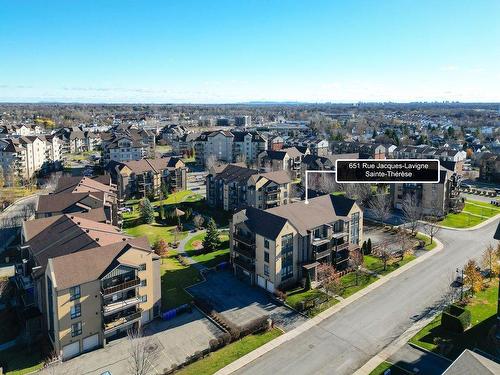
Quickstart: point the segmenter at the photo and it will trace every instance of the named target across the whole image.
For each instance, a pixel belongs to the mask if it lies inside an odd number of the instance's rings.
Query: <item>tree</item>
[[[365,184],[349,183],[343,185],[343,189],[345,192],[346,197],[356,200],[359,205],[364,206],[368,203],[371,197],[371,184]]]
[[[168,251],[168,247],[166,242],[164,239],[160,239],[154,242],[153,248],[154,252],[159,256],[166,256]]]
[[[367,242],[367,254],[371,254],[372,252],[372,245],[371,238],[369,238]]]
[[[311,283],[311,277],[309,272],[306,272],[306,277],[305,288],[304,288],[306,291],[311,289],[312,285],[311,286],[312,281]]]
[[[219,231],[218,233],[217,227],[215,221],[211,218],[208,223],[207,227],[207,231],[202,243],[203,243],[203,248],[205,252],[210,252],[214,251],[219,248],[220,244]]]
[[[163,181],[162,182],[160,187],[161,199],[162,200],[167,199],[169,195],[169,188],[168,184]]]
[[[203,226],[204,220],[203,216],[199,215],[194,216],[193,221],[194,225],[198,228],[201,228]]]
[[[128,373],[135,375],[147,375],[154,372],[154,366],[159,354],[158,345],[154,343],[151,337],[144,337],[141,331],[134,329],[128,331],[128,342],[129,346],[128,351]]]
[[[205,161],[205,165],[206,169],[209,173],[212,173],[212,170],[214,166],[215,166],[217,162],[217,157],[213,154],[209,154],[211,155],[208,155]]]
[[[402,208],[403,216],[410,230],[412,235],[414,235],[417,229],[419,222],[422,218],[422,208],[418,205],[416,197],[412,195],[407,195],[402,204]]]
[[[497,251],[495,250],[491,244],[489,244],[485,250],[482,255],[481,264],[486,269],[490,270],[489,274],[489,278],[491,281],[492,276],[494,276],[498,275],[500,266]]]
[[[463,280],[464,286],[468,287],[473,293],[475,293],[481,290],[483,286],[483,279],[481,274],[479,270],[479,266],[475,260],[471,259],[465,265],[463,270],[464,276]]]
[[[405,253],[410,250],[411,246],[413,242],[412,238],[409,236],[405,229],[401,229],[398,234],[398,238],[397,240],[400,246],[401,250],[401,259],[403,259]]]
[[[383,264],[383,270],[386,271],[387,269],[387,265],[390,260],[392,257],[391,253],[386,249],[385,244],[381,249],[379,253],[379,258],[382,260]]]
[[[143,198],[140,203],[140,212],[141,218],[145,224],[150,224],[154,222],[154,210],[149,199],[147,198]]]
[[[330,264],[326,263],[322,263],[317,266],[317,280],[322,283],[325,284],[329,282],[334,277],[336,273],[335,268]]]
[[[433,239],[435,235],[439,232],[441,228],[437,224],[438,221],[436,217],[432,216],[433,217],[429,217],[424,225],[424,232],[430,236],[431,240],[431,244],[433,243]]]
[[[350,267],[354,269],[356,285],[358,285],[360,268],[364,264],[364,260],[362,252],[358,249],[354,249],[349,252],[349,263]]]
[[[326,291],[328,296],[333,295],[338,295],[342,294],[343,290],[343,286],[340,277],[338,273],[335,273],[332,278],[331,277],[325,285],[324,283],[324,287]]]
[[[376,218],[383,224],[388,217],[390,212],[390,200],[388,194],[378,194],[373,197],[370,201],[368,206],[373,212]]]
[[[1,165],[0,168],[0,188],[4,187],[5,185],[5,179],[3,169]]]

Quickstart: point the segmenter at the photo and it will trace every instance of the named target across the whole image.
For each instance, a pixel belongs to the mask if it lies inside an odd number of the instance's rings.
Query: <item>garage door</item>
[[[267,282],[267,286],[266,288],[269,292],[274,293],[275,290],[274,285],[272,282],[268,281]]]
[[[94,335],[93,335],[83,339],[83,350],[81,351],[89,351],[99,346],[99,336],[100,335],[96,334]]]
[[[148,310],[144,311],[143,312],[141,318],[141,326],[147,324],[150,320],[150,311]]]
[[[79,354],[80,353],[80,349],[79,342],[74,342],[76,343],[73,343],[63,347],[62,359],[65,360],[69,359]]]
[[[257,280],[258,286],[259,286],[265,289],[266,281],[262,276],[257,276]]]

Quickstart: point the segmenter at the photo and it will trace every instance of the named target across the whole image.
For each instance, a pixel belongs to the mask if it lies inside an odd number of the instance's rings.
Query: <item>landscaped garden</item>
[[[449,213],[439,224],[443,226],[457,228],[466,228],[474,226],[500,213],[500,208],[497,207],[487,202],[472,200],[466,200],[464,210],[459,213]]]
[[[228,260],[229,248],[229,237],[227,233],[220,233],[219,238],[220,244],[216,250],[208,252],[203,252],[203,240],[206,235],[205,231],[192,237],[186,244],[184,249],[187,254],[195,261],[203,265],[208,268],[213,267],[220,263]]]
[[[201,281],[202,279],[197,269],[192,266],[182,265],[176,257],[178,252],[170,251],[166,257],[162,257],[161,262],[161,281],[162,303],[162,311],[168,310],[179,306],[186,303],[190,303],[193,299],[191,295],[185,291],[185,288]]]
[[[213,374],[222,368],[263,345],[281,335],[283,332],[277,329],[273,329],[269,331],[249,335],[222,348],[210,354],[206,357],[180,370],[177,374],[184,375]]]
[[[462,333],[453,332],[443,327],[441,320],[443,314],[439,314],[436,318],[413,337],[410,342],[425,349],[447,357],[453,360],[465,349],[472,349],[477,348],[487,353],[494,354],[494,348],[490,339],[490,335],[495,326],[497,309],[498,293],[498,283],[495,277],[491,282],[485,284],[485,288],[477,293],[464,304],[465,309],[470,312],[470,327]]]
[[[364,267],[369,270],[376,273],[381,275],[385,275],[397,269],[416,258],[413,254],[405,254],[402,259],[398,257],[388,260],[384,270],[384,261],[379,257],[371,255],[364,255]]]

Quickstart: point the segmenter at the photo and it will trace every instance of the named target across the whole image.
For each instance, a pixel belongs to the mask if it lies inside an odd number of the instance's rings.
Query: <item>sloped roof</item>
[[[306,235],[307,231],[317,227],[323,224],[333,222],[337,220],[341,217],[347,217],[355,202],[354,200],[341,196],[335,196],[329,194],[310,199],[308,204],[302,201],[286,205],[279,206],[266,210],[266,212],[285,218],[298,230],[301,235]]]
[[[279,233],[287,221],[287,219],[269,212],[251,207],[245,208],[245,214],[248,219],[245,223],[250,230],[267,238],[276,238]]]
[[[106,271],[119,255],[132,248],[140,248],[151,251],[149,245],[145,248],[143,248],[143,242],[141,238],[129,238],[123,241],[100,247],[96,247],[70,254],[60,256],[51,260],[55,276],[57,288],[59,290],[65,289],[88,282],[99,279]]]
[[[44,269],[49,258],[53,258],[98,246],[104,246],[121,241],[125,238],[131,237],[121,232],[118,228],[108,224],[97,222],[73,215],[65,214],[49,218],[37,219],[30,221],[24,223],[25,234],[30,234],[27,238],[27,245],[29,245],[33,256],[39,265]]]
[[[272,181],[278,184],[283,184],[290,183],[291,179],[287,171],[283,170],[279,170],[279,171],[268,172],[259,174],[255,176],[257,179],[257,181],[260,177],[264,177],[271,181]]]
[[[495,375],[500,374],[500,364],[470,350],[466,349],[460,355],[445,371],[443,375]]]
[[[102,206],[103,200],[103,192],[87,193],[89,192],[81,193],[63,192],[58,194],[40,195],[38,199],[38,205],[36,211],[40,213],[61,212],[88,197],[92,198],[94,202],[100,201],[102,202],[95,207]]]
[[[58,179],[57,185],[54,192],[56,193],[67,192],[71,192],[75,193],[80,192],[98,192],[115,193],[114,189],[110,186],[101,182],[97,179],[93,179],[88,177],[76,176],[63,176]],[[109,177],[106,178],[109,180]]]
[[[223,170],[216,175],[216,179],[222,179],[225,183],[237,181],[241,182],[242,181],[246,181],[253,175],[258,174],[258,170],[251,169],[233,164],[228,164]]]
[[[176,164],[181,160],[175,157],[167,157],[165,158],[145,159],[129,161],[121,164],[128,167],[132,172],[136,173],[153,172],[158,173],[163,170],[168,169],[170,170],[175,168]]]

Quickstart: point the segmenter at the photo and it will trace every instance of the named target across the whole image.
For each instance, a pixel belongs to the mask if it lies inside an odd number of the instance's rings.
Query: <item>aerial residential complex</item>
[[[264,210],[249,207],[234,214],[231,224],[231,262],[235,275],[249,283],[257,285],[272,292],[278,288],[282,289],[301,281],[308,272],[311,280],[316,281],[316,268],[323,262],[334,265],[336,269],[341,270],[348,268],[349,252],[359,248],[363,240],[363,212],[355,201],[341,196],[325,195],[308,200],[310,204],[299,202]]]

